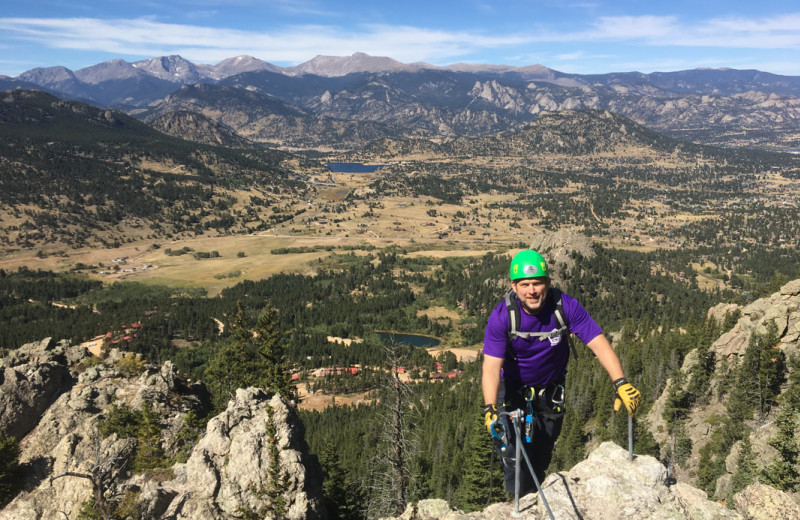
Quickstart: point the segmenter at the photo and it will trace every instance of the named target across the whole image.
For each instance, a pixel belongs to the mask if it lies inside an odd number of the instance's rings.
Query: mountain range
[[[754,70],[703,69],[645,74],[636,72],[584,75],[563,73],[540,65],[521,67],[461,64],[439,67],[424,63],[404,64],[393,59],[357,53],[347,57],[319,56],[294,67],[280,67],[247,55],[227,59],[215,65],[194,64],[178,56],[159,57],[131,63],[118,59],[73,71],[61,66],[33,69],[13,78],[0,75],[0,88],[42,89],[60,97],[118,109],[150,122],[173,111],[193,110],[228,126],[245,138],[276,145],[317,147],[342,128],[353,137],[340,146],[350,148],[374,138],[401,134],[420,138],[447,139],[462,136],[480,136],[518,130],[536,119],[540,113],[573,109],[601,109],[621,114],[662,133],[703,144],[800,147],[800,77],[777,75]],[[238,112],[269,115],[269,131],[252,127],[252,121],[230,124]],[[230,113],[216,105],[215,101],[233,95],[238,106]],[[224,87],[242,90],[236,94]]]

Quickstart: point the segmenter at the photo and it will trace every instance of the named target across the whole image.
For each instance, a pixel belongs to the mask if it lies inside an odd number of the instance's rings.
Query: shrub
[[[6,437],[0,433],[0,508],[12,500],[16,495],[20,488],[18,474],[18,468],[19,446],[17,440],[12,437]]]

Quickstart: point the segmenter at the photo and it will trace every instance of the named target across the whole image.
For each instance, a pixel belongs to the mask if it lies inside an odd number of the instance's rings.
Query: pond
[[[367,165],[360,163],[327,163],[326,165],[331,171],[339,173],[372,173],[385,166],[384,164],[371,165]]]
[[[376,331],[381,341],[386,342],[393,341],[399,344],[408,345],[425,348],[438,346],[441,343],[439,339],[429,336],[391,332]]]

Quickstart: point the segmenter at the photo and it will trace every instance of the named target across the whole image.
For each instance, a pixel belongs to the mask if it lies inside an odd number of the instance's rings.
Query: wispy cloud
[[[606,16],[598,18],[583,31],[555,31],[542,26],[515,34],[493,34],[483,31],[432,29],[405,25],[371,24],[346,28],[329,24],[285,26],[274,30],[250,31],[193,25],[163,23],[156,18],[116,19],[80,18],[0,18],[0,28],[7,40],[28,40],[49,48],[102,51],[122,55],[157,55],[178,54],[195,61],[214,61],[241,54],[249,54],[280,63],[298,63],[318,54],[347,55],[360,51],[375,55],[391,56],[402,61],[426,61],[442,64],[447,60],[468,58],[484,50],[508,49],[512,54],[529,54],[540,51],[534,46],[555,43],[595,44],[601,42],[668,47],[694,46],[711,48],[800,49],[800,12],[785,15],[751,19],[723,17],[688,23],[675,16]],[[272,0],[271,7],[321,12],[316,1]],[[198,10],[221,6],[220,1],[195,1]],[[581,59],[577,51],[565,49],[559,60]]]
[[[590,41],[594,40],[636,42],[654,46],[682,46],[767,49],[772,48],[791,49],[800,48],[800,14],[793,13],[774,17],[758,19],[729,18],[715,18],[691,24],[685,24],[676,16],[638,16],[600,17],[590,31],[561,34],[562,39],[573,41]]]
[[[463,55],[481,48],[494,48],[525,43],[529,38],[518,36],[493,36],[467,32],[453,32],[404,26],[365,25],[356,30],[345,30],[329,25],[288,26],[275,31],[256,32],[206,27],[195,25],[166,24],[147,18],[128,20],[104,20],[88,18],[39,19],[35,18],[0,18],[0,29],[20,39],[30,40],[54,48],[88,50],[102,49],[108,52],[129,55],[158,55],[178,53],[189,59],[221,59],[236,54],[250,54],[281,62],[298,62],[316,54],[322,49],[333,55],[351,54],[360,51],[378,55],[390,55],[404,61],[435,60]]]

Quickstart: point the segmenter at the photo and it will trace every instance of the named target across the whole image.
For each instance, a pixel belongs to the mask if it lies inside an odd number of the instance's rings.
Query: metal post
[[[521,459],[518,456],[522,455],[527,465],[539,495],[545,508],[550,520],[555,520],[553,515],[527,453],[527,452],[521,449],[521,444],[522,440],[520,428],[520,423],[524,413],[520,408],[512,412],[500,412],[500,416],[505,415],[509,417],[513,426],[515,434],[515,451],[516,455],[515,464],[515,507],[512,516],[516,517],[520,517],[519,506],[520,468]]]
[[[633,454],[633,419],[629,414],[628,419],[628,459],[632,461],[634,457]]]
[[[515,498],[513,516],[517,517],[520,514],[519,509],[519,504],[520,488],[521,484],[520,480],[521,474],[521,448],[522,440],[519,434],[518,421],[518,417],[513,417],[512,420],[513,425],[516,436],[515,443]]]

